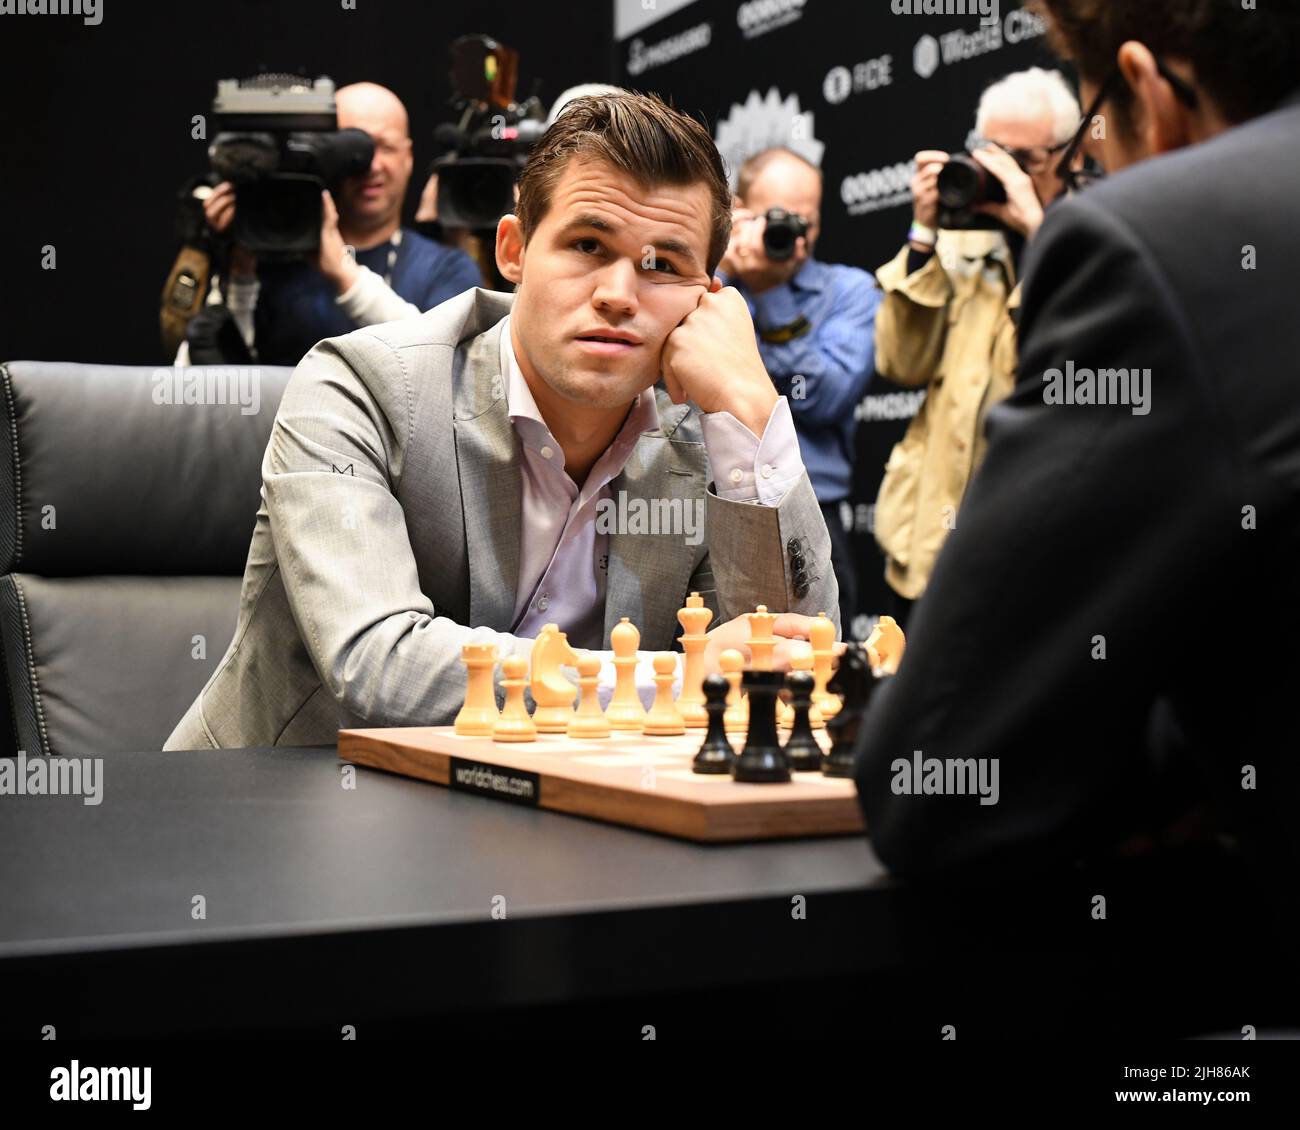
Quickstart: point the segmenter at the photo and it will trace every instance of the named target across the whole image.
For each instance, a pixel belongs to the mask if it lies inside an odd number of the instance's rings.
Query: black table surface
[[[172,991],[194,1007],[248,1017],[297,1009],[330,1018],[352,1007],[394,1015],[663,991],[763,978],[804,950],[826,969],[877,966],[889,959],[889,930],[876,929],[875,944],[825,956],[831,935],[891,885],[864,836],[707,846],[471,795],[360,767],[349,790],[335,749],[279,749],[118,753],[103,758],[103,803],[88,806],[78,797],[0,797],[0,990],[20,994],[34,982],[74,985],[61,1004],[89,1032],[133,997],[141,1027],[170,1013]],[[30,1000],[35,1015],[52,1001],[46,990]],[[736,955],[724,963],[702,960],[708,952]],[[196,896],[202,896],[205,917],[195,918]]]
[[[59,1036],[286,1034],[336,1039],[350,1025],[370,1034],[540,1032],[568,1017],[566,1031],[638,1034],[643,1020],[672,1015],[679,1033],[731,1011],[729,1033],[824,1027],[838,1015],[889,1039],[906,1029],[927,1040],[958,1016],[963,1029],[1006,1035],[1094,1015],[1097,1024],[1188,1032],[1213,1023],[1229,1031],[1239,1012],[1266,1018],[1284,984],[1252,941],[1277,931],[1245,930],[1251,953],[1238,963],[1224,958],[1243,918],[1227,901],[1240,886],[1230,874],[1213,898],[1223,929],[1205,921],[1207,866],[1196,856],[1176,883],[1165,868],[1131,892],[1091,875],[1003,885],[989,877],[940,886],[901,884],[886,875],[864,836],[707,846],[481,797],[360,767],[350,790],[334,748],[108,754],[103,758],[103,803],[87,806],[79,796],[0,796],[0,1035],[34,1040],[51,1027]],[[1089,909],[1097,890],[1109,891],[1112,913],[1101,935]],[[1242,996],[1242,970],[1259,970],[1251,1001]],[[1206,1003],[1219,990],[1221,1014]]]

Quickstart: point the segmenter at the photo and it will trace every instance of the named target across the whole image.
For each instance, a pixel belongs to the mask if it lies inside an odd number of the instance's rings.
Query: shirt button
[[[787,543],[787,549],[792,554],[799,552],[801,548],[801,544],[798,538],[791,537]]]
[[[554,454],[554,450],[548,444],[540,449],[540,453],[544,459],[550,460]]]
[[[771,478],[774,468],[769,464],[764,464],[761,468],[761,473],[764,478]]]
[[[731,470],[730,479],[733,484],[740,484],[743,479],[743,473],[739,468]]]
[[[546,594],[540,597],[537,603],[538,610],[544,612],[549,608],[549,598]]]

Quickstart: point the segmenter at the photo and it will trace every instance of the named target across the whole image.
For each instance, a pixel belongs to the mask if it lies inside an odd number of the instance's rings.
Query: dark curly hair
[[[1266,112],[1300,84],[1300,0],[1260,0],[1257,9],[1246,9],[1240,0],[1030,0],[1030,6],[1048,21],[1050,41],[1057,52],[1075,64],[1081,75],[1093,84],[1103,83],[1115,67],[1119,48],[1128,40],[1140,41],[1157,57],[1186,61],[1193,67],[1197,82],[1229,121],[1236,124]],[[1113,98],[1122,125],[1127,123],[1132,94],[1124,83]]]

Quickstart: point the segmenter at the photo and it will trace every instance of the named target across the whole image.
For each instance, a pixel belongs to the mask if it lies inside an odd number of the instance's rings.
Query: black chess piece
[[[822,760],[822,750],[813,733],[809,716],[812,703],[812,695],[816,682],[814,676],[806,671],[792,671],[786,677],[786,685],[791,693],[791,705],[795,713],[791,731],[783,749],[792,771],[816,771],[820,769]]]
[[[859,643],[850,643],[839,658],[837,669],[827,685],[829,692],[843,695],[843,706],[840,712],[827,722],[827,733],[831,740],[831,748],[822,758],[821,767],[823,774],[830,777],[851,777],[853,773],[855,745],[862,720],[877,682],[865,647]]]
[[[748,670],[743,673],[742,684],[748,693],[748,730],[745,744],[732,769],[733,778],[738,782],[757,783],[771,783],[788,782],[791,778],[790,768],[779,742],[776,721],[776,701],[784,681],[782,673],[774,671],[756,671]]]
[[[710,674],[703,680],[702,687],[705,698],[705,709],[708,715],[708,728],[702,745],[692,762],[693,772],[703,774],[730,774],[736,757],[734,750],[726,734],[723,717],[726,709],[729,686],[727,679],[719,674]]]

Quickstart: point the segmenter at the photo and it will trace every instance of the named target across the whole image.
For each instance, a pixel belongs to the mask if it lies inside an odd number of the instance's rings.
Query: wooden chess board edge
[[[375,736],[375,731],[359,731],[339,730],[338,753],[340,759],[369,767],[444,785],[449,785],[450,756],[430,750],[415,751],[394,741]]]
[[[617,783],[586,780],[548,771],[543,762],[528,768],[539,777],[541,786],[537,804],[541,808],[704,843],[722,843],[862,834],[865,828],[856,796],[801,797],[797,800],[757,794],[751,803],[711,803],[704,797],[684,797],[679,794],[632,788]],[[439,750],[407,744],[396,729],[389,738],[383,730],[343,730],[339,732],[338,757],[360,765],[449,786],[451,754]],[[502,768],[519,768],[505,746]],[[768,786],[744,786],[763,789]]]

